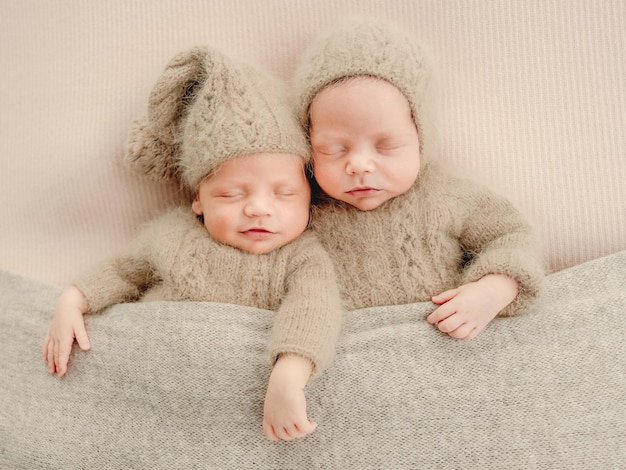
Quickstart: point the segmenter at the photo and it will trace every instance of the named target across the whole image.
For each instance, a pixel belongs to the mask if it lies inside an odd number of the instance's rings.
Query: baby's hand
[[[275,441],[280,439],[290,440],[304,436],[314,431],[318,425],[314,422],[308,420],[306,409],[306,399],[303,391],[312,370],[312,363],[305,357],[294,355],[282,355],[277,362],[271,374],[266,395],[264,407],[263,434],[270,440]]]
[[[74,339],[78,342],[79,347],[84,350],[90,349],[90,344],[84,324],[83,315],[86,310],[86,300],[81,292],[77,288],[73,287],[63,293],[59,299],[53,320],[45,339],[43,350],[43,359],[48,362],[48,369],[51,374],[56,373],[60,378],[67,372],[67,365]]]
[[[487,275],[475,282],[466,284],[454,289],[446,291],[432,298],[433,303],[441,305],[426,318],[428,322],[435,325],[438,329],[454,338],[463,339],[471,339],[476,337],[498,313],[513,301],[517,295],[519,290],[517,282],[506,275]]]

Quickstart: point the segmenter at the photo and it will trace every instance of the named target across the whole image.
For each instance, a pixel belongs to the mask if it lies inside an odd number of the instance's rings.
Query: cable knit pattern
[[[135,121],[129,137],[124,160],[129,168],[158,180],[178,180],[186,189],[196,190],[200,181],[223,163],[239,156],[260,153],[294,153],[307,161],[310,157],[305,135],[299,125],[285,87],[281,81],[252,65],[227,56],[212,47],[202,46],[183,51],[170,60],[150,93],[147,115]]]
[[[396,25],[377,19],[368,18],[347,20],[319,35],[307,50],[295,73],[294,80],[295,91],[297,95],[296,110],[302,126],[308,127],[310,105],[317,94],[326,86],[333,82],[347,77],[370,76],[385,80],[397,87],[407,100],[420,136],[420,151],[422,162],[428,161],[436,155],[438,144],[436,96],[436,71],[431,53],[411,35]]]
[[[310,47],[295,74],[294,85],[298,96],[297,109],[301,124],[307,128],[310,104],[318,92],[330,83],[346,77],[371,76],[386,80],[398,88],[407,100],[420,138],[421,173],[409,191],[386,202],[375,210],[362,211],[340,201],[324,200],[314,209],[313,226],[336,263],[344,298],[349,309],[427,301],[439,293],[479,279],[487,274],[506,274],[518,281],[521,294],[501,313],[509,316],[529,308],[539,297],[543,277],[541,254],[533,230],[510,203],[477,184],[454,176],[436,165],[437,142],[433,61],[426,49],[413,37],[384,21],[369,19],[358,19],[346,22],[320,35]]]
[[[342,309],[332,262],[313,234],[307,231],[293,242],[266,254],[251,254],[217,242],[211,238],[189,208],[177,208],[165,214],[149,225],[120,253],[78,278],[74,284],[87,296],[91,313],[114,304],[139,300],[178,300],[216,302],[244,305],[276,311],[268,352],[271,365],[280,353],[294,352],[310,358],[314,364],[314,373],[319,374],[331,360],[340,328]]]
[[[542,287],[544,275],[540,246],[532,228],[521,215],[507,200],[475,182],[454,175],[436,164],[431,164],[422,170],[416,182],[408,192],[388,201],[375,210],[361,211],[347,204],[333,200],[324,200],[315,206],[312,225],[315,231],[335,262],[343,296],[348,309],[429,301],[433,295],[469,282],[475,281],[487,274],[505,274],[517,280],[520,286],[520,292],[516,299],[502,311],[501,315],[514,315],[527,309],[538,300]]]

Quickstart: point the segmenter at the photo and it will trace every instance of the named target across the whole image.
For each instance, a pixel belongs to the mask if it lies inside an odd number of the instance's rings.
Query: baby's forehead
[[[299,181],[298,175],[304,174],[305,168],[305,162],[304,158],[296,154],[284,153],[261,153],[239,156],[227,161],[214,170],[206,177],[206,181],[225,183],[239,184],[249,182],[279,182],[283,180],[297,182]]]
[[[309,120],[311,117],[312,111],[317,108],[333,108],[351,103],[359,104],[364,100],[369,100],[373,99],[378,101],[399,100],[410,108],[410,102],[404,92],[394,84],[385,79],[370,75],[359,75],[355,76],[347,76],[332,81],[320,89],[315,95],[309,107]]]
[[[317,93],[311,103],[309,110],[309,131],[313,126],[313,119],[317,122],[321,119],[328,119],[328,113],[334,116],[342,116],[354,113],[368,113],[373,110],[381,109],[381,113],[387,112],[403,114],[407,113],[413,121],[413,112],[410,102],[404,92],[394,84],[385,79],[370,75],[346,76],[331,82]]]

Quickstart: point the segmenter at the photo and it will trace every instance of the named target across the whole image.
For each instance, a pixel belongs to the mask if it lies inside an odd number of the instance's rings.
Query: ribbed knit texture
[[[0,186],[0,267],[64,288],[81,271],[123,246],[155,212],[180,201],[176,190],[129,173],[120,162],[132,120],[144,113],[150,92],[170,57],[195,45],[211,45],[236,56],[248,58],[287,81],[314,37],[344,18],[360,15],[389,20],[430,47],[440,69],[442,158],[480,175],[502,192],[536,225],[544,243],[548,269],[554,271],[626,248],[626,193],[626,86],[625,0],[526,0],[522,1],[414,0],[279,0],[187,1],[182,8],[180,0],[88,2],[73,0],[34,3],[21,0],[3,0],[0,33],[0,113],[3,180]]]
[[[147,116],[136,121],[131,131],[125,157],[128,166],[155,179],[179,179],[187,189],[196,190],[201,180],[227,160],[244,155],[260,153],[290,153],[302,156],[305,162],[310,158],[305,136],[299,126],[284,84],[251,65],[232,59],[216,49],[208,47],[194,47],[175,56],[169,63],[153,88],[150,95]]]
[[[332,262],[312,233],[307,232],[291,243],[269,253],[261,255],[248,253],[214,241],[189,208],[179,208],[169,212],[152,223],[124,250],[78,278],[75,284],[87,297],[91,313],[113,304],[138,300],[145,293],[148,300],[178,300],[214,302],[243,305],[276,311],[268,352],[271,365],[280,353],[294,352],[310,358],[315,366],[314,374],[320,373],[332,358],[341,323],[342,309]]]
[[[506,274],[519,282],[520,294],[501,314],[512,315],[526,310],[538,300],[544,279],[541,248],[532,227],[507,200],[475,182],[454,175],[433,162],[419,174],[417,181],[409,191],[370,211],[362,211],[344,203],[329,199],[315,205],[312,226],[336,264],[337,273],[348,309],[429,301],[433,295],[478,279],[487,274]],[[471,253],[473,258],[468,265],[466,253]]]

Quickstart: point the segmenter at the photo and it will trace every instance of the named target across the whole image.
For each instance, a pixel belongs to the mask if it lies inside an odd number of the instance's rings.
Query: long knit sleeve
[[[519,286],[519,293],[515,300],[500,313],[500,315],[513,315],[523,312],[536,303],[543,289],[544,272],[540,244],[532,226],[526,221],[518,210],[504,198],[481,187],[468,184],[463,203],[457,206],[458,218],[464,217],[464,224],[458,240],[468,252],[470,259],[463,271],[461,284],[475,281],[488,274],[504,274],[516,280]]]
[[[318,374],[325,368],[333,356],[340,329],[343,310],[333,263],[313,233],[305,233],[293,242],[269,253],[259,255],[246,252],[214,241],[189,208],[179,208],[168,212],[145,227],[135,239],[117,254],[78,278],[74,283],[87,297],[90,312],[98,311],[112,304],[137,300],[145,294],[152,300],[189,300],[239,304],[275,311],[275,321],[268,350],[272,364],[280,353],[294,352],[308,358],[314,363],[314,373]]]
[[[453,175],[435,164],[431,164],[421,171],[415,184],[409,191],[388,201],[372,211],[361,211],[347,204],[325,198],[314,207],[312,225],[315,232],[334,261],[344,301],[348,310],[377,306],[430,301],[432,296],[475,280],[489,273],[505,274],[517,280],[520,286],[520,294],[501,314],[508,315],[518,313],[530,307],[539,298],[544,278],[542,257],[539,244],[532,228],[508,201],[485,187],[465,178]]]
[[[126,302],[132,302],[138,300],[145,290],[156,282],[150,254],[151,244],[147,241],[154,236],[152,227],[148,227],[127,246],[115,255],[105,260],[80,276],[74,281],[74,285],[84,294],[87,300],[90,313],[94,313],[114,304]]]
[[[297,247],[298,252],[289,264],[286,277],[286,294],[275,316],[268,350],[270,363],[274,364],[280,353],[296,353],[311,359],[314,366],[313,375],[317,375],[324,370],[333,357],[340,330],[342,318],[342,305],[339,293],[338,284],[331,259],[313,235],[307,233]]]

